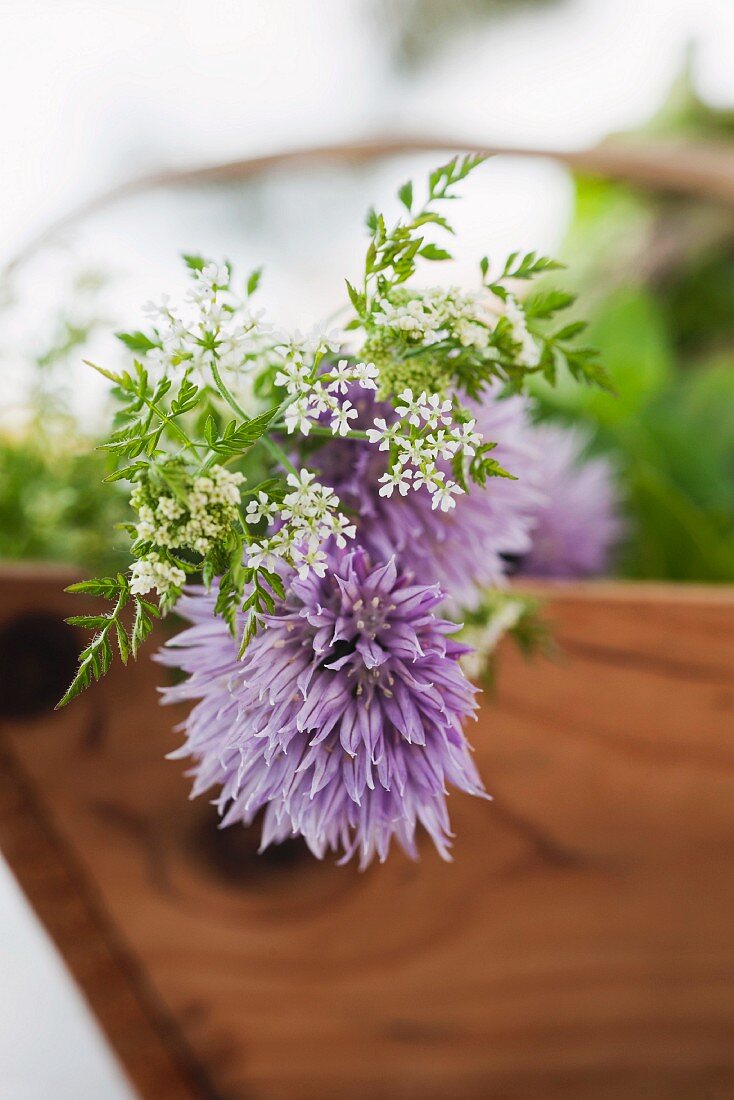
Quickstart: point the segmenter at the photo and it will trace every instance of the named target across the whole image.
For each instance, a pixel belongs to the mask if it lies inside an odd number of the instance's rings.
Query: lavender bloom
[[[538,483],[543,492],[543,500],[537,511],[531,551],[520,561],[519,572],[528,575],[551,577],[576,577],[602,574],[608,569],[614,547],[622,538],[623,526],[619,510],[619,497],[610,462],[604,457],[580,459],[588,440],[580,430],[545,423],[534,430],[534,438],[541,455],[538,471]]]
[[[248,823],[265,807],[262,848],[300,833],[319,859],[330,850],[343,852],[342,863],[358,853],[362,869],[377,855],[384,862],[393,837],[411,857],[417,857],[416,830],[421,823],[443,857],[449,859],[450,829],[445,796],[449,784],[476,795],[484,793],[460,724],[475,710],[474,690],[459,667],[459,657],[469,650],[447,636],[456,626],[436,617],[435,610],[444,598],[438,586],[417,585],[392,560],[374,567],[364,549],[332,551],[326,577],[290,578],[286,601],[250,644],[243,661],[238,660],[236,644],[213,611],[214,597],[201,592],[183,597],[178,610],[195,625],[173,639],[159,657],[163,663],[182,667],[191,676],[186,683],[165,690],[166,700],[199,699],[185,723],[187,742],[176,755],[194,757],[194,795],[221,785],[218,801],[224,824]]]
[[[367,442],[328,442],[314,453],[310,461],[325,483],[333,487],[342,504],[358,512],[358,538],[376,560],[386,561],[395,553],[402,567],[422,581],[439,583],[450,599],[450,607],[472,609],[480,603],[482,589],[502,582],[508,567],[503,555],[520,556],[530,551],[533,520],[541,501],[536,482],[537,457],[525,399],[516,396],[500,399],[492,389],[471,409],[477,420],[476,427],[486,441],[498,443],[493,455],[517,480],[491,477],[484,488],[472,485],[470,492],[458,498],[450,514],[432,509],[430,494],[420,491],[385,498],[380,496],[378,480],[387,467],[386,454]],[[354,427],[369,428],[375,417],[395,418],[390,406],[374,401],[371,395],[349,394],[360,416]]]

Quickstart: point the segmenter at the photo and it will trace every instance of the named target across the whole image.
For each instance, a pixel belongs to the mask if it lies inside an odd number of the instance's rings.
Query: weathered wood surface
[[[164,672],[145,660],[54,717],[1,718],[0,845],[145,1098],[523,1098],[734,1097],[734,737],[734,591],[589,585],[552,592],[549,608],[564,655],[561,662],[536,661],[530,671],[515,653],[503,652],[497,700],[488,702],[473,733],[479,765],[495,803],[452,796],[456,862],[446,866],[428,849],[417,866],[398,856],[364,874],[312,861],[295,845],[264,859],[255,855],[256,839],[244,830],[217,831],[211,806],[189,802],[181,765],[162,759],[179,738],[171,730],[176,714],[156,707],[154,686]],[[29,608],[71,612],[58,578],[50,578],[34,596],[21,574],[0,582],[0,628]]]

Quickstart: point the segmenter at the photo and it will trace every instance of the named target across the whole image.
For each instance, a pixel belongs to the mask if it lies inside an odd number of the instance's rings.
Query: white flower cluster
[[[208,369],[215,357],[219,366],[228,369],[239,369],[259,355],[268,345],[272,328],[263,321],[263,311],[252,313],[246,300],[238,299],[230,289],[230,271],[226,265],[210,263],[194,273],[194,280],[183,304],[174,304],[168,295],[164,295],[160,303],[147,302],[142,311],[152,320],[159,345],[146,351],[146,364],[153,377],[166,376],[176,380],[188,370],[193,370],[205,382],[209,381]]]
[[[237,518],[240,501],[240,486],[244,480],[244,474],[231,472],[215,464],[208,473],[194,478],[186,495],[185,502],[173,496],[163,495],[155,499],[148,484],[136,484],[131,495],[131,504],[139,516],[136,528],[137,538],[153,545],[154,549],[133,566],[131,592],[143,594],[154,588],[160,594],[164,594],[173,587],[179,587],[186,581],[183,570],[161,557],[160,551],[190,549],[203,556],[225,537]]]
[[[524,311],[519,303],[512,295],[508,295],[505,305],[505,315],[510,322],[513,341],[520,347],[517,359],[518,365],[530,368],[537,366],[540,360],[540,351],[538,345],[528,330]]]
[[[292,473],[287,476],[287,483],[291,490],[284,498],[282,504],[275,503],[263,492],[248,504],[246,512],[248,521],[255,523],[264,518],[269,523],[280,520],[283,524],[271,537],[262,542],[249,544],[247,563],[251,568],[276,568],[279,561],[293,565],[303,580],[312,569],[320,578],[326,573],[326,556],[320,546],[332,536],[340,548],[345,547],[347,538],[355,538],[356,528],[339,510],[339,500],[333,490],[315,481],[314,475],[303,468],[299,474]]]
[[[343,334],[337,329],[327,329],[324,325],[316,324],[304,335],[297,329],[292,333],[279,332],[274,334],[274,344],[278,345],[286,360],[296,359],[303,363],[306,359],[312,361],[330,352],[335,353],[339,351],[343,341]]]
[[[152,552],[144,558],[136,560],[131,569],[130,593],[140,595],[144,595],[154,590],[160,595],[164,595],[173,589],[180,589],[186,581],[186,575],[184,570],[174,564],[162,559],[157,553]]]
[[[525,608],[523,600],[510,597],[501,602],[485,624],[465,628],[462,632],[461,640],[474,648],[460,659],[465,673],[470,679],[476,682],[481,680],[486,670],[488,661],[503,636],[517,625],[523,615]]]
[[[343,340],[343,333],[315,324],[308,333],[279,331],[264,320],[264,311],[252,312],[248,299],[237,298],[230,285],[231,275],[227,265],[210,263],[192,272],[193,284],[183,305],[174,304],[166,294],[159,303],[148,302],[142,309],[153,323],[153,346],[145,352],[146,366],[153,380],[165,376],[176,382],[189,370],[200,383],[218,386],[212,374],[212,366],[233,373],[240,400],[250,398],[255,377],[266,364],[278,366],[278,384],[287,385],[289,395],[297,394],[297,399],[287,421],[291,432],[299,422],[304,428],[323,411],[331,411],[335,430],[344,434],[355,415],[347,401],[342,409],[334,395],[335,387],[311,382],[324,355],[338,352]],[[371,369],[363,363],[353,370],[355,379],[365,383]]]
[[[378,369],[371,363],[351,363],[343,358],[326,373],[314,378],[313,369],[304,362],[302,356],[294,355],[285,362],[275,377],[275,384],[283,387],[294,400],[285,408],[284,419],[288,434],[299,430],[303,435],[308,435],[313,424],[324,414],[329,414],[331,431],[336,435],[345,436],[350,428],[350,422],[356,419],[358,414],[351,401],[344,398],[351,384],[356,384],[367,390],[377,390]]]
[[[372,316],[377,325],[399,331],[410,340],[426,345],[435,343],[454,335],[465,346],[487,347],[490,333],[498,320],[498,311],[492,308],[491,296],[486,292],[464,292],[456,288],[433,287],[418,291],[409,291],[402,287],[393,293],[394,301],[384,300],[380,303],[380,310]]]
[[[425,345],[430,345],[453,337],[463,346],[485,351],[489,348],[491,336],[501,315],[501,308],[495,296],[485,289],[464,292],[456,288],[434,287],[419,291],[409,291],[402,287],[393,293],[393,301],[383,300],[378,311],[372,315],[375,325],[400,332],[411,341]],[[509,294],[505,306],[505,313],[511,323],[513,340],[521,347],[517,362],[524,366],[536,366],[539,359],[539,349],[527,329],[522,308],[514,297]]]
[[[414,396],[411,389],[407,389],[397,396],[400,403],[396,407],[397,421],[388,425],[384,418],[375,418],[373,427],[366,432],[369,442],[383,450],[390,450],[394,457],[389,471],[379,478],[381,496],[391,497],[395,489],[404,497],[410,489],[417,490],[425,485],[432,498],[432,508],[447,512],[455,506],[455,497],[465,492],[461,486],[448,478],[438,464],[440,460],[451,460],[460,452],[467,458],[474,456],[483,439],[475,430],[475,420],[459,424],[453,422],[453,402],[436,394]]]

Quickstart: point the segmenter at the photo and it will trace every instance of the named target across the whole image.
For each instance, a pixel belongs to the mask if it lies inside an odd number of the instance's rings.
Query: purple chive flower
[[[530,550],[533,519],[541,500],[535,481],[537,460],[526,400],[516,396],[500,398],[491,390],[484,394],[482,403],[470,406],[484,441],[498,443],[493,455],[517,480],[492,477],[484,488],[472,485],[470,492],[457,498],[455,508],[449,513],[433,510],[430,496],[426,490],[409,491],[405,497],[394,494],[388,499],[380,496],[378,479],[387,467],[387,454],[367,442],[341,440],[325,444],[312,454],[310,464],[325,483],[333,487],[343,505],[358,512],[358,538],[376,560],[388,560],[392,554],[419,580],[438,583],[447,593],[452,608],[472,609],[480,602],[482,589],[501,583],[508,570],[506,556],[522,556]],[[353,427],[370,428],[375,417],[395,418],[390,407],[359,391],[349,395],[360,415]]]
[[[553,577],[576,577],[602,574],[608,570],[614,549],[623,535],[624,527],[620,514],[620,501],[611,463],[605,457],[581,458],[588,442],[584,433],[576,429],[545,423],[534,430],[534,438],[540,453],[538,482],[544,497],[537,511],[530,552],[520,560],[519,572],[526,575]]]
[[[184,725],[188,739],[177,755],[195,759],[193,795],[220,786],[218,801],[224,824],[248,823],[264,808],[262,847],[301,834],[319,859],[331,850],[343,852],[342,862],[358,853],[360,866],[386,858],[393,837],[412,858],[417,856],[416,829],[422,824],[443,857],[449,859],[450,829],[445,796],[449,785],[479,796],[484,791],[462,730],[462,721],[473,713],[475,690],[459,667],[459,657],[469,650],[447,636],[457,628],[435,615],[443,596],[437,585],[416,585],[392,560],[375,566],[362,548],[332,552],[326,577],[290,578],[285,603],[254,638],[241,662],[235,643],[213,611],[214,597],[201,592],[183,597],[177,609],[194,624],[170,642],[159,658],[190,673],[188,682],[165,690],[166,700],[199,699]]]

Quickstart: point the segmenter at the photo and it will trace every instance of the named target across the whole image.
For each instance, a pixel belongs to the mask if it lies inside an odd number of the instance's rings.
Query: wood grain
[[[314,862],[295,844],[267,859],[255,856],[255,838],[246,830],[217,831],[211,806],[189,802],[181,765],[162,759],[179,738],[170,728],[178,716],[155,705],[155,685],[163,672],[145,660],[58,716],[4,723],[0,764],[0,843],[144,1097],[240,1098],[499,1098],[734,1097],[734,902],[732,806],[734,783],[734,591],[620,586],[561,586],[546,591],[563,658],[527,665],[509,649],[502,656],[497,699],[487,700],[472,737],[493,804],[452,795],[457,859],[446,866],[428,849],[417,866],[399,856],[365,873]],[[59,611],[59,578],[51,578],[35,596],[18,576],[0,581],[0,626],[32,604]]]

